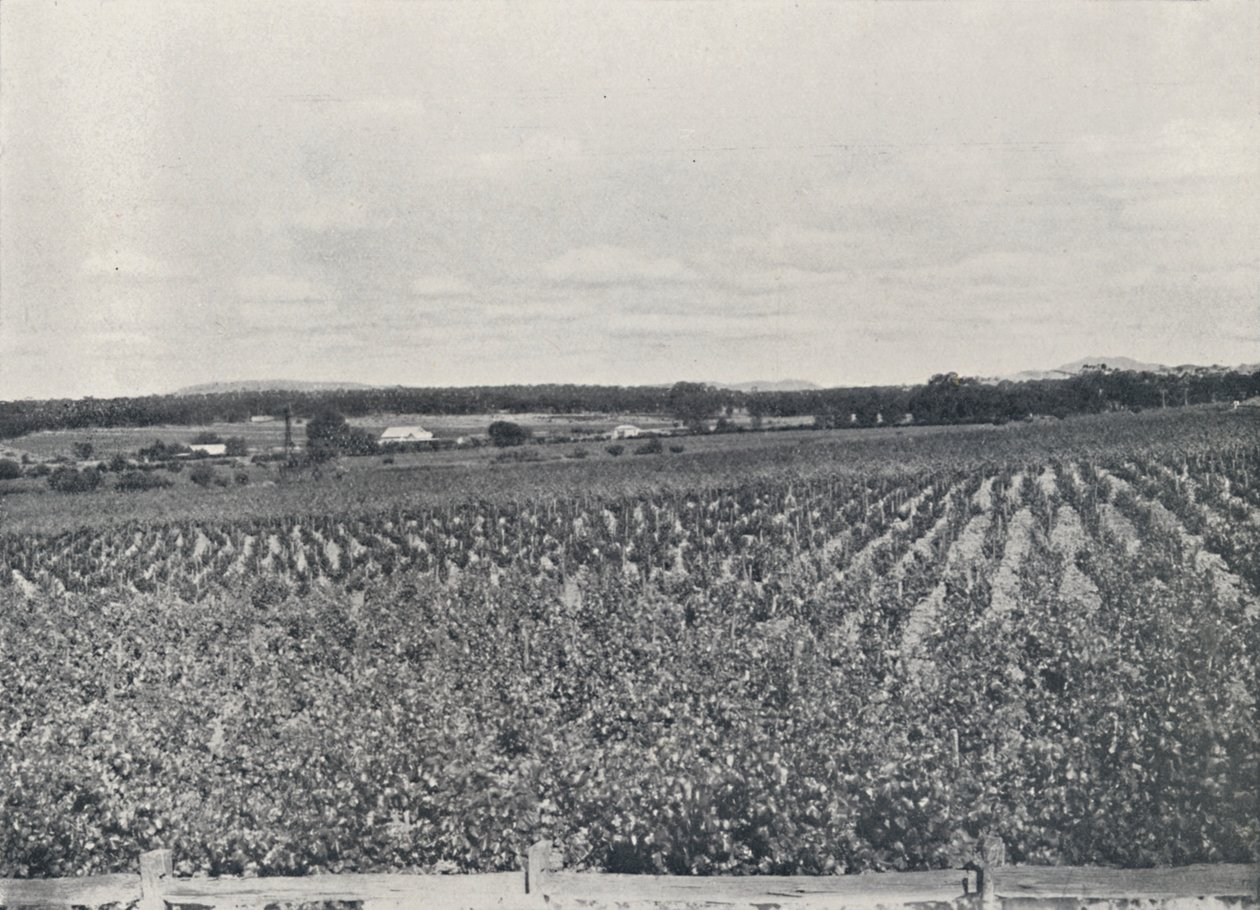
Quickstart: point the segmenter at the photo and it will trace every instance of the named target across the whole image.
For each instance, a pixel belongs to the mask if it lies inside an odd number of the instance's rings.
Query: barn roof
[[[418,425],[413,425],[409,426],[395,426],[386,428],[380,438],[384,440],[391,439],[402,439],[420,437],[431,437],[432,433]]]

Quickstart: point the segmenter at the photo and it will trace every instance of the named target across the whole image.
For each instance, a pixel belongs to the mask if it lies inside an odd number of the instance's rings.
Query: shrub
[[[663,452],[664,446],[659,438],[654,437],[634,449],[634,454],[639,455],[648,455],[659,454]]]
[[[685,448],[683,444],[671,444],[669,447],[669,451],[672,453],[677,454],[684,452]]]
[[[234,478],[237,485],[244,486],[250,484],[250,478],[248,472],[241,470],[236,473]]]
[[[195,435],[192,440],[192,444],[219,444],[223,442],[222,438],[216,433],[209,431],[202,431]]]
[[[183,469],[183,463],[179,461],[169,461],[165,466],[168,471],[172,473],[180,473]]]
[[[395,463],[395,460],[393,456],[386,456],[382,458],[382,464],[387,465],[391,465]]]
[[[46,463],[38,463],[31,470],[31,474],[36,477],[45,477],[52,473],[52,469]]]
[[[207,487],[216,480],[217,474],[211,465],[204,464],[198,464],[191,469],[189,475],[189,479],[200,486]]]
[[[92,458],[94,451],[92,443],[84,441],[73,443],[72,450],[75,458],[79,460],[86,460]]]
[[[582,459],[588,457],[589,454],[587,450],[579,447],[573,450],[569,457],[576,459]]]
[[[167,478],[134,469],[121,474],[115,484],[115,489],[126,492],[136,492],[167,487],[171,486],[171,481]]]
[[[237,457],[248,455],[248,449],[246,441],[243,437],[233,436],[224,440],[227,455]]]
[[[130,466],[128,459],[120,453],[113,456],[108,463],[108,470],[116,473],[120,473],[127,470]]]
[[[605,451],[609,454],[615,457],[623,454],[625,450],[625,446],[620,444],[613,444],[606,447]]]
[[[60,467],[47,478],[50,488],[58,492],[69,493],[89,492],[94,490],[101,484],[101,473],[95,469],[89,468],[81,471],[68,467]]]
[[[232,480],[227,476],[215,474],[213,481],[218,487],[228,487]]]
[[[22,474],[21,466],[18,462],[8,459],[0,459],[0,480],[8,480],[20,478]]]

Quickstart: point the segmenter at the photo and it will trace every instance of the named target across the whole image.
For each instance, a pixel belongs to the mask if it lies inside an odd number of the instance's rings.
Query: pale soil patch
[[[1051,497],[1057,494],[1058,490],[1058,486],[1056,476],[1054,470],[1050,467],[1046,467],[1039,475],[1037,479],[1038,486],[1046,497]]]
[[[982,547],[993,516],[990,510],[970,518],[947,555],[942,578],[947,577],[955,571],[983,559]],[[943,579],[928,595],[917,603],[911,612],[902,635],[901,653],[906,656],[917,655],[923,639],[935,625],[938,612],[944,601],[946,590]],[[987,479],[972,501],[985,501],[992,505],[991,491],[992,479]]]
[[[992,508],[992,490],[995,478],[986,478],[980,487],[972,497],[971,502],[987,512]]]
[[[1022,502],[1022,488],[1025,475],[1023,472],[1016,472],[1012,477],[1005,491],[1005,501],[1008,505],[1017,506]]]
[[[1050,540],[1050,548],[1064,558],[1064,568],[1058,591],[1060,598],[1075,601],[1095,610],[1101,603],[1098,587],[1075,564],[1076,556],[1090,544],[1077,511],[1071,505],[1063,504],[1056,509]]]
[[[22,594],[28,597],[33,597],[38,591],[38,587],[30,581],[16,568],[11,571],[12,578],[14,583]]]
[[[1019,599],[1020,580],[1019,571],[1032,543],[1033,517],[1030,509],[1023,507],[1018,510],[1009,522],[1003,555],[992,584],[990,609],[999,612],[1005,612],[1015,607]]]

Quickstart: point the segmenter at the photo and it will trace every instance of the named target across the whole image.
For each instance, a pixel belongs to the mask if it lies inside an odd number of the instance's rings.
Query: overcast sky
[[[0,398],[156,392],[205,381],[276,377],[422,385],[555,381],[613,383],[801,378],[828,385],[919,381],[943,369],[987,376],[1108,353],[1166,362],[1235,363],[1260,359],[1260,2],[1235,2],[690,4],[138,2],[6,0],[0,6],[3,153],[0,162]]]

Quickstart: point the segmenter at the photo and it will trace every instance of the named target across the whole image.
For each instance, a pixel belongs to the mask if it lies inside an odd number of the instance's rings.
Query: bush
[[[82,441],[73,444],[72,449],[75,458],[79,460],[86,460],[92,458],[94,452],[94,448],[91,442]]]
[[[126,492],[135,492],[168,487],[173,483],[167,478],[134,469],[121,474],[115,484],[115,489]]]
[[[209,431],[202,431],[195,435],[191,442],[194,444],[219,444],[223,442],[222,438],[216,433]]]
[[[234,478],[237,485],[244,486],[250,484],[250,478],[248,472],[241,470],[236,473]]]
[[[216,480],[217,474],[211,465],[204,464],[198,464],[193,467],[189,474],[189,479],[200,486],[207,487]]]
[[[0,480],[8,480],[20,478],[22,475],[22,470],[21,466],[18,462],[8,459],[0,459]]]
[[[120,453],[113,456],[108,463],[108,470],[117,473],[125,472],[130,466],[128,459]]]
[[[654,437],[634,449],[634,454],[639,455],[651,455],[663,453],[664,447],[659,438]]]
[[[248,455],[248,449],[246,441],[243,437],[233,436],[224,440],[227,455],[237,457]]]
[[[669,451],[672,453],[677,454],[684,452],[685,448],[683,444],[671,444],[669,447]]]
[[[31,474],[36,477],[45,477],[52,473],[52,469],[46,463],[38,463],[31,470]]]
[[[169,472],[179,474],[183,469],[183,463],[179,461],[171,461],[166,463],[165,467]]]
[[[494,421],[489,426],[487,432],[492,444],[498,447],[518,446],[523,444],[532,436],[528,429],[510,421]]]
[[[625,450],[625,446],[620,444],[613,444],[606,447],[605,451],[609,454],[615,457],[623,454]]]
[[[47,478],[50,488],[57,492],[68,493],[74,493],[89,492],[95,490],[101,483],[101,473],[95,469],[89,468],[81,471],[68,467],[60,467]]]
[[[578,459],[583,459],[589,456],[589,452],[585,449],[576,447],[570,455],[571,458]]]

